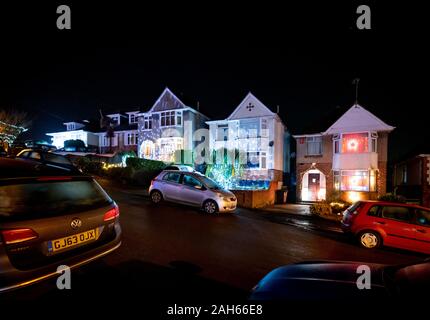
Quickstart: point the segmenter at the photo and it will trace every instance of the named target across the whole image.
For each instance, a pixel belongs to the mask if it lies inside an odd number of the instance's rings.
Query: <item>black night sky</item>
[[[395,160],[410,152],[430,152],[426,138],[430,136],[426,111],[428,107],[428,34],[424,20],[418,19],[419,8],[411,6],[402,8],[369,2],[372,9],[372,30],[357,30],[355,24],[357,4],[352,3],[337,5],[315,5],[308,3],[299,8],[277,4],[251,4],[235,7],[227,3],[182,3],[138,6],[134,4],[103,4],[91,6],[72,2],[72,31],[56,31],[56,4],[33,4],[25,10],[21,7],[1,7],[1,19],[0,106],[27,111],[33,119],[33,125],[27,134],[33,138],[44,138],[44,133],[61,129],[63,121],[87,118],[97,118],[99,108],[108,113],[116,110],[149,109],[167,85],[178,96],[184,95],[200,103],[200,111],[214,119],[221,119],[229,115],[250,90],[273,111],[280,105],[280,113],[291,133],[300,133],[322,119],[336,107],[347,108],[354,103],[354,88],[351,83],[354,78],[360,78],[359,103],[397,129],[391,135],[390,160]]]

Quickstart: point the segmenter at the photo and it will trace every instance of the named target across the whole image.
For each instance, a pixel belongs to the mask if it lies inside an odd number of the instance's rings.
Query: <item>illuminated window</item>
[[[334,135],[333,138],[334,143],[333,150],[334,148],[334,153],[336,154],[340,153],[340,135]]]
[[[341,182],[340,177],[340,172],[338,171],[334,171],[334,189],[337,191],[341,190],[340,189]]]
[[[377,133],[371,133],[371,152],[377,152],[377,137],[378,137]]]
[[[376,178],[374,175],[374,171],[362,170],[345,170],[341,171],[340,184],[340,190],[345,191],[361,191],[365,192],[372,191],[376,188]]]
[[[307,155],[321,155],[322,153],[322,137],[320,136],[315,136],[311,137],[307,137],[306,139]]]
[[[368,133],[355,133],[353,134],[343,134],[342,139],[342,153],[361,153],[368,152]]]

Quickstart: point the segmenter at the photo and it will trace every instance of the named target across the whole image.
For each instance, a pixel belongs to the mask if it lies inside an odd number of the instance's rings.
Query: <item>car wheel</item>
[[[382,242],[380,235],[376,232],[372,231],[368,230],[370,231],[364,231],[359,234],[359,242],[361,246],[367,249],[375,249],[381,246]]]
[[[215,201],[211,200],[207,200],[203,205],[203,209],[205,213],[212,214],[213,214],[217,213],[218,209],[217,203]]]
[[[159,190],[156,190],[152,191],[150,195],[150,200],[151,198],[152,203],[156,204],[160,203],[163,199],[161,192],[157,191]]]

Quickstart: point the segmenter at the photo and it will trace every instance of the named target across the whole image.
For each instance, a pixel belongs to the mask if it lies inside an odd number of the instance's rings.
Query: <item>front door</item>
[[[308,176],[308,184],[310,199],[310,201],[317,201],[318,199],[318,194],[320,190],[320,174],[318,173],[309,173]]]

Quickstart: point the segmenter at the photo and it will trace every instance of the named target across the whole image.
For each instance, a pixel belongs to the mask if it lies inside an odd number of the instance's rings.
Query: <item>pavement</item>
[[[1,297],[6,301],[36,301],[46,305],[66,301],[80,304],[95,298],[134,301],[140,298],[141,308],[160,307],[161,302],[202,301],[213,303],[220,301],[245,301],[250,291],[263,276],[273,269],[286,264],[312,260],[336,260],[391,264],[411,263],[423,260],[423,255],[400,250],[384,248],[373,251],[361,248],[342,234],[335,222],[306,215],[251,210],[240,208],[234,213],[209,216],[194,208],[168,203],[163,203],[157,206],[151,204],[148,198],[134,188],[115,185],[100,179],[101,184],[119,206],[121,213],[120,219],[123,230],[123,244],[117,251],[72,273],[72,290],[58,291],[55,279],[15,291]]]

